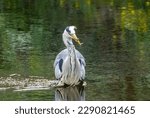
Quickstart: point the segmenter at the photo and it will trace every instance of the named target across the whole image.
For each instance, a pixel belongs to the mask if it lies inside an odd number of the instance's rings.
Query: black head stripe
[[[71,30],[70,32],[69,27],[67,27],[66,30],[70,35],[71,32]]]

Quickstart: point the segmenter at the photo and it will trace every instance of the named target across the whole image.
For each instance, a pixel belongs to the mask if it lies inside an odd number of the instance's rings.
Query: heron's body
[[[80,52],[78,50],[74,49],[74,54],[75,58],[67,55],[69,55],[69,53],[68,49],[65,49],[61,51],[57,56],[54,63],[55,71],[56,80],[57,79],[61,80],[66,84],[71,85],[75,84],[74,85],[78,84],[79,80],[84,80],[85,76],[85,63],[84,58]],[[72,65],[70,64],[71,62],[72,64]]]
[[[56,57],[54,64],[55,72],[55,76],[57,80],[58,78],[59,82],[60,80],[59,85],[65,85],[63,84],[72,85],[77,85],[81,82],[79,81],[83,81],[85,77],[85,64],[86,66],[84,58],[81,53],[77,50],[76,51],[75,47],[72,42],[72,39],[65,37],[65,35],[63,35],[63,39],[64,43],[65,44],[67,48],[61,51]]]

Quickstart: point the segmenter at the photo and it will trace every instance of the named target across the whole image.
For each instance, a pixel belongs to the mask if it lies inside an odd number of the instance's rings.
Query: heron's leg
[[[61,79],[56,86],[59,87],[61,87],[65,85],[63,81]]]
[[[78,81],[79,82],[75,85],[86,86],[87,86],[87,83],[83,80],[82,80]]]

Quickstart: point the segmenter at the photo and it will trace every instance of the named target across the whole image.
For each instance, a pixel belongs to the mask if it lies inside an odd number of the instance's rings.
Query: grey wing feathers
[[[62,73],[61,68],[63,68],[59,66],[62,66],[63,60],[65,60],[65,59],[68,55],[68,51],[69,50],[65,49],[61,51],[56,57],[55,61],[54,61],[55,75],[57,79],[60,79],[62,75]],[[81,53],[77,50],[74,51],[76,51],[76,55],[79,60],[81,64],[82,71],[83,75],[82,73],[83,76],[82,77],[83,79],[85,75],[85,71],[84,66],[86,66],[85,60]]]
[[[66,49],[63,50],[57,55],[55,60],[54,63],[54,67],[59,63],[60,59],[63,59],[64,60],[68,54],[68,50]]]
[[[68,53],[68,51],[69,50],[65,49],[63,50],[57,55],[54,63],[54,68],[56,65],[60,60],[60,59],[64,59],[63,60],[67,57]],[[80,58],[82,63],[85,67],[86,65],[85,60],[81,53],[77,50],[76,51],[76,55],[79,60]]]
[[[86,66],[85,59],[81,53],[77,50],[76,49],[76,54],[77,58],[81,60],[81,63],[85,66]]]
[[[81,53],[77,50],[76,49],[76,53],[77,57],[79,60],[81,68],[81,76],[80,80],[84,80],[85,76],[85,67],[86,65],[85,60]]]

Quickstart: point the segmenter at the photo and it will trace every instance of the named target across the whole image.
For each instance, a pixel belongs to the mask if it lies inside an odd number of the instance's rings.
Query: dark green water
[[[54,78],[54,73],[53,64],[55,57],[61,50],[65,48],[64,44],[62,42],[62,33],[66,26],[71,25],[78,26],[77,35],[84,44],[81,46],[76,45],[76,48],[82,53],[86,60],[87,65],[86,68],[86,80],[88,85],[84,90],[76,88],[58,90],[67,95],[68,100],[150,100],[150,4],[149,0],[93,0],[18,0],[0,0],[0,77],[6,77],[14,73],[20,74],[23,78],[27,78],[29,76],[41,76],[53,80]],[[15,91],[11,90],[0,91],[0,100],[63,100],[61,99],[57,99],[59,92],[55,89],[31,91]]]

